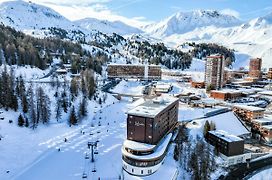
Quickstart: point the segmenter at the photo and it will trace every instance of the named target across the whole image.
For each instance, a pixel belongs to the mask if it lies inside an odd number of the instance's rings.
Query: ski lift
[[[87,174],[84,172],[82,175],[82,179],[86,179],[87,178]]]
[[[86,152],[85,157],[85,159],[89,159],[90,158],[88,154]]]
[[[94,170],[93,168],[92,172],[96,172],[95,168]]]
[[[97,155],[98,153],[98,151],[96,151],[93,153]]]

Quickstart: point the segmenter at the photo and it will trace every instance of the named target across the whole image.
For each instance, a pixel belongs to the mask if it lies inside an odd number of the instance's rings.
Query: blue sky
[[[139,27],[139,26],[154,22],[157,22],[179,11],[189,11],[203,9],[210,9],[217,10],[224,13],[233,15],[245,21],[261,16],[265,15],[272,12],[272,0],[30,0],[33,2],[48,6],[52,8],[71,20],[75,20],[90,17],[101,19],[114,20],[120,20],[128,24]],[[0,0],[1,1],[6,1],[8,0]]]
[[[241,19],[246,20],[254,18],[260,16],[264,15],[267,13],[272,12],[272,0],[134,0],[127,2],[127,0],[117,0],[114,2],[109,2],[108,5],[111,9],[119,11],[120,14],[127,17],[143,16],[150,20],[158,21],[176,12],[181,11],[189,11],[197,9],[213,9],[221,11],[224,10],[230,13],[235,13],[236,17],[238,15]]]

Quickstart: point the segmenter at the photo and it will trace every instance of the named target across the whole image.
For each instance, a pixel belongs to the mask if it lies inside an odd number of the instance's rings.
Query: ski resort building
[[[267,79],[272,79],[272,68],[269,68],[269,70],[267,74]]]
[[[262,138],[269,143],[271,143],[272,141],[272,119],[270,118],[265,118],[267,117],[260,119],[256,119],[252,121],[253,123],[252,130],[259,133],[261,137],[258,138]]]
[[[252,121],[254,119],[259,119],[264,117],[264,113],[265,109],[253,106],[241,105],[235,105],[233,108],[233,110],[238,116],[244,120],[248,121]]]
[[[130,174],[140,176],[144,176],[152,174],[158,170],[161,164],[162,164],[167,153],[168,148],[173,137],[173,132],[178,122],[178,99],[174,97],[165,95],[151,99],[145,100],[145,102],[138,106],[132,109],[127,112],[127,138],[124,142],[122,149],[123,169]]]
[[[249,69],[249,77],[259,79],[262,77],[262,73],[261,69],[262,63],[262,59],[260,58],[254,58],[256,59],[252,59],[250,60]]]
[[[221,130],[217,130],[213,131],[209,131],[207,134],[207,139],[208,143],[215,147],[216,151],[220,153],[221,156],[224,160],[224,165],[227,166],[233,165],[246,162],[251,158],[251,154],[245,154],[244,151],[244,140],[237,136],[233,135]]]
[[[210,97],[212,97],[212,98],[226,101],[230,100],[234,100],[238,99],[242,97],[242,95],[241,91],[235,90],[214,90],[212,91],[211,92]]]
[[[205,83],[206,87],[207,87],[211,86],[213,89],[217,89],[217,90],[222,88],[224,84],[224,71],[225,65],[224,60],[225,62],[224,56],[220,55],[216,54],[218,55],[212,55],[207,57],[206,61],[205,70]]]
[[[152,65],[136,64],[109,64],[107,68],[108,76],[108,78],[126,78],[124,79],[131,78],[141,79],[152,80],[160,80],[161,78],[161,67],[156,65]]]

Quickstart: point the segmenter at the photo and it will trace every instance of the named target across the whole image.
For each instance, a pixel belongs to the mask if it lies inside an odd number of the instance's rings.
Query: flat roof
[[[261,126],[264,128],[270,130],[272,130],[272,125],[268,125],[264,126]]]
[[[272,119],[266,117],[264,118],[251,120],[254,122],[261,123],[269,122],[272,122]]]
[[[123,64],[119,63],[121,64],[108,64],[108,66],[145,66],[145,64]],[[150,64],[147,66],[158,67],[162,67],[160,65],[156,65]]]
[[[227,89],[224,89],[220,90],[213,90],[210,92],[221,93],[228,93],[232,94],[237,93],[243,93],[239,90]]]
[[[228,133],[228,132],[221,130],[216,130],[214,131],[210,131],[208,132],[220,138],[226,140],[224,141],[231,142],[242,141],[244,140],[239,137]]]
[[[125,150],[124,151],[124,147],[123,145],[122,152],[124,155],[134,159],[141,160],[150,160],[155,159],[162,156],[166,150],[169,143],[172,137],[172,133],[170,133],[164,137],[159,143],[156,147],[154,151],[154,153],[146,155],[142,155],[140,156],[129,153]]]
[[[143,103],[132,109],[127,112],[127,114],[132,115],[146,117],[153,118],[155,117],[162,111],[166,108],[173,103],[179,99],[174,97],[174,96],[167,95],[163,95],[152,99],[146,99]]]
[[[258,92],[258,94],[263,95],[272,96],[272,91],[261,91],[263,92]]]
[[[123,144],[124,147],[127,148],[132,149],[130,150],[141,151],[148,151],[153,150],[156,146],[157,145],[153,145],[139,142],[129,140],[125,140]]]
[[[246,110],[251,111],[265,111],[265,109],[263,108],[253,106],[241,105],[234,105],[234,107]]]

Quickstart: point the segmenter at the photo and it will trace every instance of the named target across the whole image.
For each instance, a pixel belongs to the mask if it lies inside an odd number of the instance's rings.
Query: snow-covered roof
[[[221,130],[217,130],[213,131],[210,131],[208,132],[220,138],[226,140],[224,141],[231,142],[241,141],[244,140],[239,137],[228,133],[228,132]]]
[[[167,147],[172,137],[172,133],[169,133],[168,135],[164,137],[156,147],[156,148],[152,154],[138,156],[127,152],[124,148],[123,146],[122,151],[122,153],[126,156],[134,159],[141,160],[150,160],[158,158],[162,156],[166,150]]]
[[[210,92],[223,93],[228,93],[232,94],[239,93],[243,93],[239,90],[229,89],[224,89],[220,90],[213,90]]]
[[[57,69],[56,72],[59,73],[67,73],[67,70],[65,69]]]
[[[153,145],[139,142],[129,140],[125,140],[123,144],[124,147],[132,150],[139,151],[148,151],[153,150],[156,146],[157,145]]]
[[[251,111],[265,111],[265,109],[263,108],[253,106],[241,105],[236,105],[233,107],[246,110]]]
[[[111,63],[107,65],[110,66],[145,66],[145,64],[134,64],[136,63],[132,64],[127,64],[115,63]],[[162,67],[160,65],[156,65],[150,64],[147,66],[160,67]]]
[[[263,92],[258,92],[258,94],[270,96],[272,96],[272,91],[261,91]]]
[[[261,126],[264,128],[270,130],[272,130],[272,125],[269,125],[265,126]]]
[[[254,122],[262,124],[263,123],[272,123],[272,119],[270,118],[264,117],[266,118],[257,119],[251,120]]]
[[[156,116],[166,108],[173,103],[179,99],[172,96],[167,95],[163,95],[152,99],[147,99],[145,102],[138,106],[128,111],[127,114],[132,115],[147,117],[152,118],[156,117]]]

